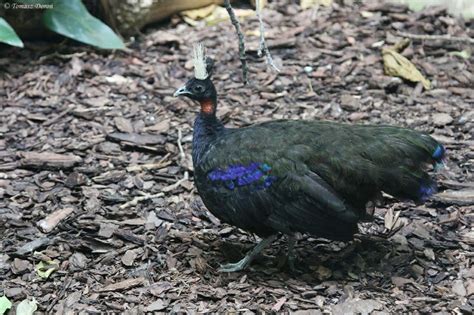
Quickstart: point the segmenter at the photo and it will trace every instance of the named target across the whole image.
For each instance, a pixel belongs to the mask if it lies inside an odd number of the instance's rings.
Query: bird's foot
[[[276,235],[272,235],[268,237],[261,240],[243,259],[238,262],[229,264],[223,265],[217,270],[220,272],[236,272],[240,271],[245,270],[259,253],[276,239]]]
[[[294,274],[298,273],[298,269],[295,266],[296,257],[294,248],[296,243],[296,238],[292,235],[288,235],[287,238],[287,243],[288,243],[286,255],[283,255],[281,259],[279,259],[278,263],[277,268],[281,270],[285,269],[289,271],[290,273]]]
[[[296,268],[295,263],[295,261],[296,259],[294,255],[284,255],[278,260],[277,269],[284,271],[288,271],[292,274],[296,274],[300,271]]]
[[[235,263],[231,263],[223,265],[222,264],[218,270],[218,271],[223,273],[226,272],[230,273],[231,272],[237,272],[245,270],[249,265],[250,263],[250,261],[247,256],[241,260]]]

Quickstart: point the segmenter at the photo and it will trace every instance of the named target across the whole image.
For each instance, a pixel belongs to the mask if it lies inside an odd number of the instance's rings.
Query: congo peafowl
[[[200,45],[194,45],[194,77],[175,92],[174,96],[185,96],[200,103],[201,110],[194,123],[192,153],[195,183],[206,207],[222,221],[259,235],[263,240],[239,262],[222,266],[220,271],[229,272],[244,270],[259,252],[273,242],[280,233],[288,235],[288,259],[293,257],[291,253],[295,242],[294,232],[307,233],[332,240],[350,240],[357,231],[357,223],[367,215],[366,206],[380,197],[382,191],[403,200],[412,200],[418,203],[426,201],[436,190],[436,184],[425,171],[425,164],[441,164],[446,149],[429,135],[408,129],[390,126],[352,125],[321,121],[277,120],[237,129],[226,128],[216,116],[217,94],[211,79],[212,61],[204,56],[204,48]]]

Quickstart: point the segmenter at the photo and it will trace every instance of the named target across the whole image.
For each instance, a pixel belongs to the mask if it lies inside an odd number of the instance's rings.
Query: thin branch
[[[188,180],[189,178],[189,173],[186,171],[184,174],[183,178],[179,180],[172,184],[162,188],[161,192],[154,194],[150,194],[142,192],[139,192],[143,195],[141,196],[137,196],[135,197],[131,200],[123,204],[118,208],[123,209],[130,207],[131,206],[135,206],[140,202],[146,200],[152,199],[165,196],[164,192],[169,192],[175,189],[180,186],[183,182]]]
[[[395,33],[399,36],[408,38],[412,39],[427,40],[435,40],[452,41],[471,44],[474,44],[474,38],[464,37],[458,37],[452,36],[448,34],[444,35],[428,35],[414,34],[403,32],[399,32],[399,31]]]
[[[179,150],[179,155],[182,162],[186,157],[185,153],[183,149],[182,142],[182,132],[180,128],[178,128],[178,139],[177,143]]]
[[[152,170],[164,168],[172,163],[171,161],[167,160],[170,156],[172,154],[168,153],[161,159],[156,163],[151,163],[147,164],[137,165],[130,166],[126,168],[127,172],[133,172],[147,170]]]
[[[239,57],[241,61],[242,66],[244,85],[248,84],[248,69],[246,56],[245,49],[244,34],[243,34],[241,29],[240,24],[230,3],[230,0],[225,0],[224,5],[229,15],[231,22],[235,29],[238,37],[239,45]]]
[[[123,209],[130,207],[131,206],[135,206],[140,202],[146,200],[162,197],[164,196],[164,193],[162,192],[154,194],[147,194],[145,193],[141,196],[137,196],[132,199],[132,200],[127,202],[123,204],[118,208]]]
[[[182,178],[173,184],[172,184],[161,189],[162,192],[168,192],[173,190],[180,186],[181,184],[189,179],[189,175],[188,171],[185,171],[183,178]]]
[[[266,60],[267,64],[271,66],[272,68],[278,72],[280,72],[280,70],[275,64],[272,57],[265,40],[264,34],[265,32],[264,26],[261,14],[261,2],[260,0],[256,0],[256,11],[257,17],[259,21],[260,43],[259,44],[258,56],[261,57],[262,55],[262,51],[265,56],[266,56]]]

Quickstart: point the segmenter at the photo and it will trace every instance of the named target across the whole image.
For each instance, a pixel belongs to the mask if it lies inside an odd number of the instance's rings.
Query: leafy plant
[[[111,28],[89,13],[81,0],[42,0],[38,1],[24,0],[20,1],[25,4],[36,5],[40,4],[43,5],[50,4],[52,7],[45,10],[42,17],[42,22],[45,27],[54,32],[81,42],[104,49],[124,49],[125,46],[122,40],[114,32]],[[8,23],[4,19],[0,18],[0,41],[18,47],[23,47],[23,43]]]
[[[23,43],[13,29],[8,23],[8,22],[1,17],[0,18],[0,42],[2,42],[13,46],[20,47],[24,47]]]

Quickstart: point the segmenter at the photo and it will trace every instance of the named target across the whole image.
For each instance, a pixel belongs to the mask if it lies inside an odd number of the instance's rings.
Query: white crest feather
[[[194,75],[196,79],[202,80],[207,79],[208,75],[206,68],[206,62],[205,57],[204,46],[200,43],[198,43],[193,46],[193,57],[194,71]]]

